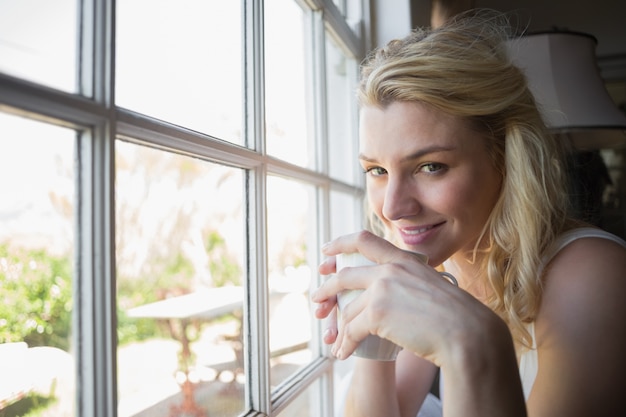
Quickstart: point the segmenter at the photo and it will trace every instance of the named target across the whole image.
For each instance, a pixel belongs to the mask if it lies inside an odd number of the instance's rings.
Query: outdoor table
[[[184,368],[185,380],[181,387],[183,395],[183,402],[181,406],[172,409],[172,415],[187,415],[201,417],[206,417],[206,412],[194,400],[194,385],[189,379],[189,364],[191,357],[190,341],[187,332],[187,326],[194,320],[211,320],[242,309],[244,293],[242,286],[227,286],[217,288],[204,288],[191,293],[139,306],[128,310],[127,315],[134,318],[148,318],[164,320],[168,323],[169,329],[173,337],[181,343],[181,355]],[[180,331],[176,332],[173,321],[180,321]]]

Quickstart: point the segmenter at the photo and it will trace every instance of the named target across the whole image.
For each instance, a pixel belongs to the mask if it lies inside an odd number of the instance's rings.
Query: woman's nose
[[[401,179],[390,179],[385,190],[382,214],[389,220],[397,220],[415,215],[420,212],[421,206],[418,199],[417,190],[413,182]]]

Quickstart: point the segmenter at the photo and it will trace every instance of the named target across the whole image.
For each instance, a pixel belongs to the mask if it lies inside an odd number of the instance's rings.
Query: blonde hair
[[[486,303],[507,322],[516,340],[528,346],[530,340],[525,324],[535,319],[541,300],[541,255],[567,225],[566,217],[569,207],[565,175],[564,146],[547,131],[522,72],[510,62],[505,43],[510,36],[510,27],[505,15],[484,11],[461,15],[436,29],[418,29],[402,40],[395,40],[370,54],[362,65],[358,99],[361,105],[384,107],[395,101],[424,103],[446,113],[467,119],[473,127],[483,133],[495,167],[503,176],[501,193],[482,232],[479,249],[487,255],[477,258],[478,243],[474,251],[474,259],[480,259],[480,267],[486,283],[493,291]]]

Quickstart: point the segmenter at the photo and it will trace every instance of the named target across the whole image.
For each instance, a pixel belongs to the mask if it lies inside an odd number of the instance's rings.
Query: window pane
[[[116,100],[118,105],[238,144],[242,144],[242,51],[241,47],[242,23],[241,1],[222,1],[186,0],[180,2],[169,0],[119,0],[116,4],[117,9],[116,78]]]
[[[345,12],[344,15],[349,24],[357,27],[361,26],[363,19],[363,8],[365,3],[361,0],[346,0]],[[361,33],[359,29],[357,32],[357,36],[361,36]],[[359,26],[353,25],[359,21]]]
[[[274,387],[290,375],[312,360],[310,345],[313,323],[309,294],[311,276],[316,270],[316,254],[318,250],[316,239],[315,191],[313,187],[278,177],[269,177],[267,189],[268,235],[270,311],[269,325],[270,331],[271,371],[271,382]]]
[[[71,130],[32,121],[0,113],[0,188],[2,195],[0,202],[0,292],[2,299],[0,306],[0,415],[25,415],[38,409],[37,415],[75,416],[75,360],[71,343],[73,299],[74,207],[75,178],[74,163],[76,133]]]
[[[237,416],[244,410],[245,374],[243,361],[242,318],[244,259],[243,171],[128,143],[117,141],[116,146],[116,208],[118,296],[118,384],[120,417],[190,415],[199,409],[208,415]]]
[[[0,71],[5,73],[69,92],[75,92],[77,84],[77,1],[73,0],[0,0]]]
[[[331,191],[330,202],[330,213],[331,238],[335,238],[347,234],[355,232],[364,228],[363,209],[363,204],[361,199],[349,194],[335,191]]]
[[[331,239],[363,229],[364,224],[363,219],[363,206],[362,199],[351,194],[335,191],[331,191],[330,198],[330,213]],[[354,359],[351,357],[346,360],[334,362],[333,370],[334,380],[334,401],[335,415],[342,416],[345,404],[345,398],[350,380],[351,374],[354,364]]]
[[[326,68],[327,96],[326,111],[328,126],[329,170],[332,177],[341,179],[350,183],[355,183],[357,170],[357,145],[353,128],[355,124],[353,114],[355,103],[354,83],[355,77],[354,70],[355,66],[353,60],[349,59],[338,46],[330,34],[326,35]]]
[[[267,150],[269,154],[297,165],[311,168],[315,166],[312,132],[312,121],[313,109],[309,99],[311,90],[307,91],[307,87],[312,85],[311,78],[311,64],[308,59],[310,49],[308,41],[306,20],[307,16],[294,0],[266,0],[265,5],[265,64],[266,124]]]
[[[321,382],[318,380],[312,384],[301,394],[283,410],[276,417],[322,417],[322,412],[321,407],[322,401],[320,396]]]

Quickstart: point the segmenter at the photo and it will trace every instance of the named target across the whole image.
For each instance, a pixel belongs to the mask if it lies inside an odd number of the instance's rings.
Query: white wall
[[[374,29],[373,40],[375,46],[381,46],[393,39],[401,38],[407,35],[411,29],[411,9],[409,0],[373,0],[372,5],[373,8],[372,13]]]

